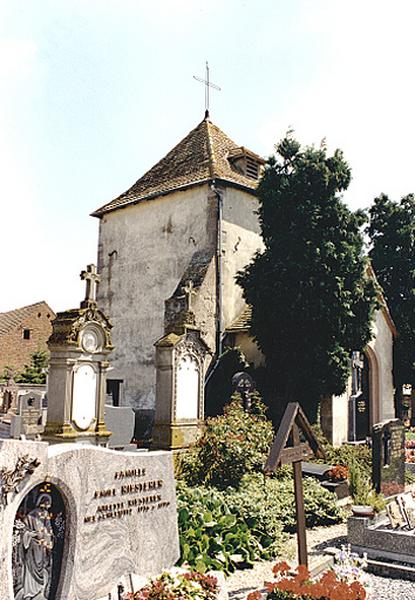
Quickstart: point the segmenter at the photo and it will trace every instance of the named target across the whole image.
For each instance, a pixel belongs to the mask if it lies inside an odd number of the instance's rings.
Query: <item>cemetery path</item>
[[[245,600],[248,593],[255,590],[263,588],[264,581],[268,580],[272,580],[272,568],[274,564],[280,560],[286,560],[292,565],[296,565],[296,534],[291,534],[289,540],[284,547],[286,550],[283,555],[270,561],[263,561],[256,563],[252,569],[243,570],[237,571],[227,578],[226,582],[229,595],[229,600]],[[318,527],[307,530],[307,542],[310,566],[312,568],[324,548],[330,546],[340,546],[347,543],[347,527],[346,522],[328,527]]]

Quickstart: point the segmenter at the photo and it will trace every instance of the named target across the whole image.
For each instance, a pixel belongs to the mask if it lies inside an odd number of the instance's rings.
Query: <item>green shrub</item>
[[[252,398],[251,412],[244,411],[239,395],[235,394],[230,403],[224,408],[224,415],[207,419],[204,432],[194,448],[185,453],[180,457],[176,474],[190,485],[194,485],[202,483],[215,486],[222,489],[229,486],[238,487],[244,475],[251,472],[261,471],[269,452],[274,435],[272,424],[265,416],[265,406],[257,396]]]
[[[178,507],[181,554],[180,564],[187,563],[193,568],[201,572],[210,569],[219,569],[228,573],[236,569],[251,566],[255,560],[272,558],[278,555],[286,537],[283,530],[291,532],[296,531],[295,502],[292,478],[276,479],[262,476],[258,474],[249,474],[242,479],[239,489],[228,487],[225,491],[202,486],[190,487],[183,482],[178,482]],[[314,478],[304,478],[304,495],[306,522],[307,526],[328,525],[340,522],[344,516],[336,504],[336,496],[322,487]]]
[[[244,478],[238,491],[228,491],[227,502],[229,507],[238,507],[239,513],[243,515],[246,520],[251,512],[255,514],[259,526],[271,535],[275,535],[274,531],[281,529],[292,532],[296,530],[295,502],[293,478],[289,477],[280,480],[272,478],[265,478],[259,475],[252,475]],[[326,490],[314,478],[304,478],[303,482],[306,523],[309,528],[320,525],[330,525],[340,522],[343,518],[343,514],[336,504],[336,498],[334,494]]]
[[[248,567],[252,566],[255,560],[272,558],[276,552],[276,545],[274,539],[255,528],[250,526],[239,512],[231,509],[226,500],[227,494],[211,488],[197,487],[188,487],[183,482],[179,482],[177,490],[179,534],[181,550],[181,556],[178,564],[187,564],[192,568],[202,573],[208,570],[219,570],[229,573],[238,568]]]

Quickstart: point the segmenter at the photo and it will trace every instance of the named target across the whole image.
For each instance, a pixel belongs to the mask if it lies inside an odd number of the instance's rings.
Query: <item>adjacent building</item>
[[[9,367],[16,372],[23,370],[24,366],[30,363],[32,354],[39,350],[44,351],[48,351],[46,343],[52,331],[51,321],[56,317],[55,313],[45,301],[41,301],[27,306],[2,313],[0,313],[0,374],[2,374],[5,367]]]

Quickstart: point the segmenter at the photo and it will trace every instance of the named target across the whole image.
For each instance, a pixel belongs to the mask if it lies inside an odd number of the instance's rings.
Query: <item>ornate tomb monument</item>
[[[96,287],[99,281],[99,276],[94,265],[88,265],[87,270],[81,273],[81,278],[86,281],[86,295],[79,308],[58,313],[52,324],[53,328],[52,334],[47,343],[51,353],[48,386],[49,406],[44,439],[55,442],[70,441],[88,441],[95,444],[105,445],[111,433],[107,430],[104,419],[104,411],[106,391],[105,386],[106,373],[109,367],[108,356],[113,349],[110,333],[112,326],[108,319],[98,308],[96,302]]]
[[[155,424],[153,430],[153,447],[167,449],[176,450],[187,447],[196,439],[200,423],[204,417],[204,389],[205,361],[207,353],[207,347],[202,339],[198,330],[191,326],[185,326],[182,335],[172,332],[160,339],[156,344],[156,364],[157,368]]]
[[[139,590],[144,576],[155,575],[176,562],[179,555],[175,486],[171,452],[122,452],[80,443],[63,443],[52,445],[42,442],[14,440],[0,440],[0,600],[91,600],[108,599],[122,581],[126,593]]]

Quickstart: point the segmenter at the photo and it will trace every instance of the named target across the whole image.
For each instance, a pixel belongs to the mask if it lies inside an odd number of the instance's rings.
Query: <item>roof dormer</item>
[[[258,180],[262,174],[265,162],[265,160],[251,151],[242,146],[229,150],[227,158],[233,169],[244,176],[254,180]]]

